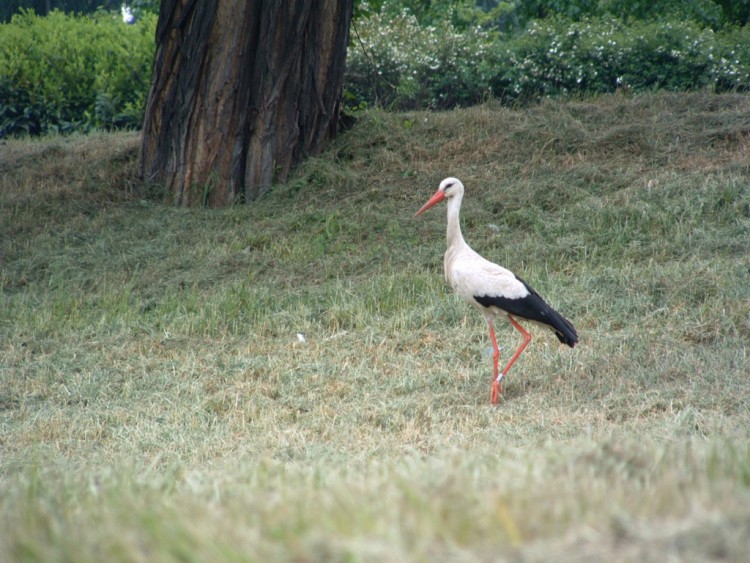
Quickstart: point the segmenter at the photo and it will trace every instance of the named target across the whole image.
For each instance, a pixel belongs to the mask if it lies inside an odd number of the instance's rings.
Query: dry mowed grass
[[[0,146],[0,548],[1,561],[408,561],[583,560],[666,561],[745,560],[750,544],[750,98],[744,95],[662,94],[559,102],[511,110],[490,104],[446,113],[366,113],[322,155],[305,163],[291,180],[253,204],[219,211],[171,208],[156,188],[134,179],[137,134],[107,134],[36,141],[4,140]],[[447,175],[460,177],[468,187],[463,212],[463,233],[477,251],[519,273],[577,326],[582,342],[571,351],[541,329],[508,378],[505,395],[497,409],[489,405],[491,365],[484,321],[448,291],[442,279],[445,219],[440,207],[415,221],[413,214]],[[497,334],[505,360],[519,342],[514,329],[500,324]]]

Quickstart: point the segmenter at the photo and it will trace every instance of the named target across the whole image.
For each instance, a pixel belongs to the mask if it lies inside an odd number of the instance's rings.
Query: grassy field
[[[742,561],[750,550],[750,97],[738,95],[683,94],[557,102],[512,111],[492,104],[448,113],[367,113],[325,153],[254,204],[219,211],[173,209],[156,187],[141,185],[133,178],[139,138],[132,133],[0,143],[0,561],[572,561]],[[532,327],[535,339],[510,373],[501,405],[490,407],[491,357],[482,317],[449,292],[442,278],[445,220],[443,205],[414,220],[413,215],[447,175],[459,176],[468,187],[462,213],[464,236],[480,253],[520,274],[576,325],[582,342],[573,350],[561,346],[551,333]],[[497,325],[503,361],[520,340],[510,324]]]

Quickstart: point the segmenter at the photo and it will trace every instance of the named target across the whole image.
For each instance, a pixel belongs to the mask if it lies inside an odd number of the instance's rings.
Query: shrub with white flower
[[[346,89],[356,99],[387,107],[412,108],[422,107],[443,108],[474,104],[486,94],[490,79],[493,75],[493,39],[489,33],[477,28],[461,32],[455,29],[449,21],[444,21],[440,25],[421,27],[414,16],[404,12],[394,18],[377,14],[354,23],[347,60]]]
[[[407,12],[396,18],[375,15],[356,23],[348,55],[346,87],[350,97],[360,102],[398,109],[429,108],[440,109],[475,104],[491,96],[506,102],[525,102],[548,96],[607,93],[626,87],[632,91],[658,89],[678,91],[704,88],[750,90],[750,26],[715,31],[691,21],[625,21],[612,17],[586,18],[576,21],[557,17],[531,22],[524,32],[514,37],[475,28],[458,30],[448,21],[424,28]]]

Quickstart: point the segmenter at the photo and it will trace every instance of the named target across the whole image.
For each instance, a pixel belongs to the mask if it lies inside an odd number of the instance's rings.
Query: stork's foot
[[[493,405],[498,404],[499,399],[499,395],[501,395],[503,391],[503,387],[499,379],[494,381],[492,385],[491,398],[491,404]]]

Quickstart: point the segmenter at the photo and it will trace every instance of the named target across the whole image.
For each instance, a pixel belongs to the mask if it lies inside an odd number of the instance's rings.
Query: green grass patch
[[[291,179],[251,205],[216,211],[174,209],[134,177],[138,137],[129,133],[5,142],[0,160],[0,561],[200,560],[487,560],[506,559],[743,560],[750,536],[750,356],[750,103],[745,95],[659,95],[550,102],[514,111],[494,104],[446,113],[367,113],[324,154],[303,164]],[[468,187],[463,212],[463,234],[479,252],[519,273],[576,325],[582,342],[571,351],[542,329],[512,371],[500,407],[489,407],[491,364],[485,321],[448,291],[441,276],[446,221],[441,207],[415,220],[413,214],[448,174],[461,178]],[[500,323],[497,332],[504,359],[518,344],[516,332]]]

